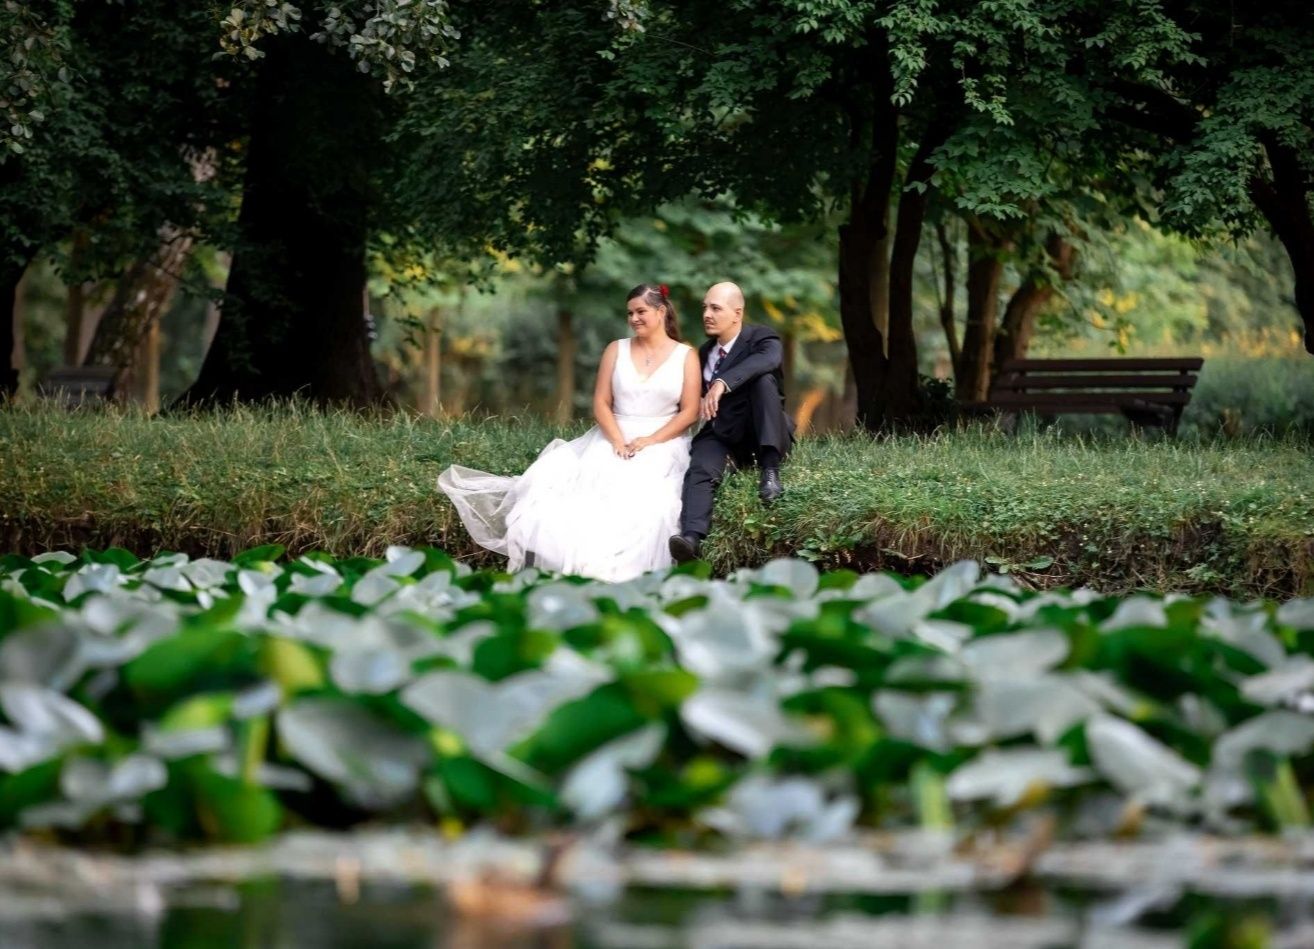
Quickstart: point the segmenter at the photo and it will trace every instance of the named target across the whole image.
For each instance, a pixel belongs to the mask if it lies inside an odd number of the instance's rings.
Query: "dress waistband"
[[[674,418],[679,413],[674,413],[656,416],[645,416],[613,413],[614,417],[619,420],[667,422]]]

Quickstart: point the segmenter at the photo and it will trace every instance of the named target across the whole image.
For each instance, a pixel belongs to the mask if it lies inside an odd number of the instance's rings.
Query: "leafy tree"
[[[0,32],[8,46],[6,60],[14,66],[5,86],[6,119],[0,141],[0,327],[8,334],[16,281],[38,253],[54,253],[70,283],[88,276],[142,269],[162,250],[162,232],[187,242],[206,225],[225,218],[231,165],[225,146],[235,132],[222,105],[234,78],[209,63],[215,46],[210,12],[184,5],[145,0],[130,7],[111,3],[48,2],[25,4],[6,2],[0,10]],[[62,253],[61,244],[76,231],[77,255]],[[198,163],[209,167],[207,175],[196,175]],[[0,337],[0,350],[8,354],[5,338]]]
[[[1280,240],[1290,258],[1295,275],[1295,302],[1304,326],[1306,351],[1314,354],[1314,11],[1305,3],[1290,0],[1239,6],[1179,0],[1165,4],[1170,16],[1194,31],[1193,54],[1159,76],[1138,81],[1121,74],[1099,77],[1105,117],[1143,134],[1148,154],[1155,157],[1156,180],[1164,190],[1164,224],[1191,236],[1246,235],[1264,226]]]
[[[948,186],[955,206],[982,219],[1022,219],[1033,202],[1053,192],[1048,170],[1093,130],[1097,100],[1082,69],[1091,64],[1148,80],[1186,54],[1189,36],[1154,4],[1037,3],[1021,0],[993,4],[833,3],[737,1],[733,18],[708,3],[647,3],[636,9],[643,31],[622,51],[619,87],[640,95],[657,119],[699,143],[700,188],[733,193],[744,206],[784,220],[816,219],[838,211],[838,281],[841,318],[857,388],[859,418],[875,429],[916,416],[919,402],[912,279],[934,191]],[[970,340],[987,363],[990,336]],[[997,279],[974,295],[984,300]]]

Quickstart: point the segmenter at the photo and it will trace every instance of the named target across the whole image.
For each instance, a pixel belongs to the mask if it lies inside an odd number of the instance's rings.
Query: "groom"
[[[769,505],[783,494],[778,468],[793,442],[793,423],[784,410],[782,365],[783,349],[779,336],[769,327],[743,324],[744,297],[737,284],[726,282],[711,286],[703,300],[703,324],[709,339],[700,349],[704,391],[700,414],[704,424],[692,441],[690,465],[685,476],[680,533],[671,537],[668,545],[675,562],[682,563],[698,558],[701,542],[709,533],[714,493],[722,478],[728,458],[741,468],[756,461],[760,468],[759,498]]]

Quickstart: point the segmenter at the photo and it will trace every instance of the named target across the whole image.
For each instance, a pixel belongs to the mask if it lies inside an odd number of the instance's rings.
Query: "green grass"
[[[1196,442],[1121,437],[1098,439],[969,431],[933,437],[820,439],[801,442],[784,471],[787,496],[768,512],[756,502],[754,473],[734,474],[723,487],[706,553],[719,572],[793,552],[831,566],[927,573],[959,558],[987,559],[1033,586],[1087,583],[1109,591],[1149,588],[1281,597],[1314,591],[1314,465],[1308,440],[1255,438]],[[288,407],[151,419],[132,412],[64,412],[52,408],[12,406],[0,411],[0,550],[32,553],[59,548],[123,546],[145,556],[162,549],[226,558],[257,544],[281,543],[294,553],[312,549],[379,556],[389,544],[432,545],[491,564],[471,544],[435,481],[451,461],[504,474],[523,470],[558,431],[533,418],[439,422],[396,415],[372,417]]]

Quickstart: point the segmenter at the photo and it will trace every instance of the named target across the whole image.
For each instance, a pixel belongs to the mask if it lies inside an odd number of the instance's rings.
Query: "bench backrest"
[[[991,395],[1048,390],[1123,390],[1131,392],[1151,390],[1187,392],[1196,384],[1203,359],[1199,357],[1166,358],[1018,359],[1005,362],[991,384]]]
[[[69,367],[64,366],[51,371],[38,385],[38,394],[72,402],[79,402],[89,399],[110,399],[114,393],[114,382],[117,371],[114,367],[96,366]]]

